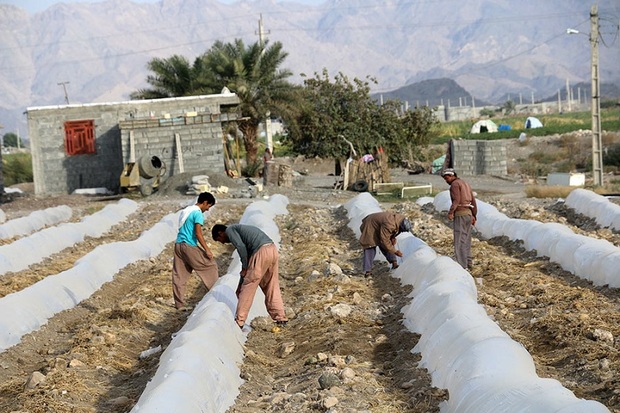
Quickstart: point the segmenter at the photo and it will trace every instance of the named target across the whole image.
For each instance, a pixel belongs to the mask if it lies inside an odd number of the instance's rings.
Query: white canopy
[[[538,128],[543,127],[543,126],[540,120],[535,117],[528,117],[525,122],[525,128]]]
[[[488,120],[480,120],[473,125],[471,129],[470,133],[475,134],[475,133],[496,132],[498,131],[498,128],[496,124],[492,121],[487,119]]]

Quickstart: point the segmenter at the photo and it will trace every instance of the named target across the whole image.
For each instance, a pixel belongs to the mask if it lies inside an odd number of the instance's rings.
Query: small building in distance
[[[157,157],[165,167],[161,169],[161,180],[181,172],[209,171],[220,172],[224,170],[224,142],[223,126],[238,119],[238,96],[232,92],[221,94],[119,102],[30,107],[26,110],[33,167],[35,195],[69,194],[79,189],[92,188],[104,188],[116,193],[120,187],[119,181],[126,164],[137,163],[143,157]]]

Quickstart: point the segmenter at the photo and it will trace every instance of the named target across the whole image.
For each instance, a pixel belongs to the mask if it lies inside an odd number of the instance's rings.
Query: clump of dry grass
[[[530,198],[566,198],[570,192],[577,188],[573,186],[556,186],[536,185],[526,186],[525,190],[526,196]],[[598,194],[605,195],[605,194],[618,192],[620,186],[617,181],[613,180],[604,185],[596,187],[585,188]]]
[[[570,192],[576,188],[572,186],[550,186],[536,185],[526,186],[525,190],[526,196],[530,198],[563,198],[567,197]]]

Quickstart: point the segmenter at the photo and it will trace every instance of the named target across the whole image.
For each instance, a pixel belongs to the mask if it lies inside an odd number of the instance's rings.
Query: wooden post
[[[180,173],[184,173],[184,167],[182,151],[181,145],[180,134],[176,133],[175,134],[175,138],[177,155],[179,162],[179,169]]]

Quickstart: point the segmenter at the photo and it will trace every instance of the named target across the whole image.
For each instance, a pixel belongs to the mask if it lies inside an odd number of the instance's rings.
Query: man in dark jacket
[[[402,252],[395,247],[396,241],[396,236],[403,232],[411,231],[411,223],[401,214],[393,212],[379,212],[367,215],[362,221],[360,228],[361,233],[360,244],[364,250],[363,259],[363,270],[366,277],[370,276],[377,247],[391,264],[393,269],[398,268],[397,257],[402,257]]]
[[[452,203],[448,213],[448,220],[454,220],[453,230],[454,240],[454,249],[456,261],[464,268],[470,269],[472,265],[471,246],[471,232],[472,226],[476,224],[477,206],[475,197],[470,185],[462,179],[458,177],[454,169],[449,168],[442,171],[442,176],[446,182],[450,185],[450,195]]]

